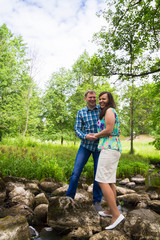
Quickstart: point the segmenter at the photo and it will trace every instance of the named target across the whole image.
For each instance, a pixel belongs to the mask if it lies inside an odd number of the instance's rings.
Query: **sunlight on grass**
[[[76,142],[70,141],[64,141],[63,145],[60,144],[60,141],[47,141],[43,142],[32,137],[28,138],[24,138],[9,138],[4,139],[0,146],[0,165],[1,173],[5,176],[10,175],[18,177],[25,177],[29,179],[40,179],[48,177],[52,177],[58,181],[68,182],[70,178],[74,165],[76,156],[80,142],[77,138]],[[121,140],[122,146],[122,153],[119,164],[117,173],[118,177],[125,177],[132,176],[138,174],[146,175],[151,164],[156,164],[160,163],[160,151],[156,150],[153,145],[150,144],[150,140],[146,141],[139,140],[134,142],[133,147],[134,145],[135,154],[133,155],[129,154],[130,148],[130,141],[125,139]],[[93,181],[93,175],[94,169],[92,156],[89,160],[85,166],[82,175],[86,177],[87,181]]]
[[[134,151],[135,149],[135,154],[138,154],[144,157],[153,157],[153,158],[155,157],[160,159],[160,151],[155,149],[155,147],[154,146],[149,143],[151,142],[134,142],[133,145]],[[124,153],[128,153],[130,150],[130,141],[121,141],[122,147],[122,152]]]

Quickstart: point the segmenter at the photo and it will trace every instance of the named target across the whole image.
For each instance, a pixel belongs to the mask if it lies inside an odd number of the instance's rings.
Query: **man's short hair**
[[[85,92],[85,96],[86,98],[89,93],[91,94],[95,94],[97,93],[93,90],[88,90]]]

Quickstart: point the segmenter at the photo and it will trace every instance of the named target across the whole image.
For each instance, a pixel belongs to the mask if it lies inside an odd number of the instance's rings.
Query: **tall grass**
[[[70,178],[73,168],[77,151],[79,146],[79,141],[75,146],[72,142],[66,141],[63,146],[56,142],[42,142],[33,138],[29,138],[9,139],[5,138],[0,146],[0,170],[5,177],[9,175],[17,177],[24,177],[30,179],[35,179],[42,180],[40,179],[51,177],[58,181],[68,182]],[[134,143],[135,155],[131,155],[128,153],[130,148],[130,143],[127,141],[122,141],[123,152],[119,163],[117,173],[117,177],[129,177],[138,174],[146,175],[150,167],[149,163],[160,163],[160,151],[154,149],[154,147],[147,142],[143,143],[143,142]],[[93,182],[93,169],[94,169],[92,157],[91,156],[83,171],[82,176],[85,176],[88,182]]]

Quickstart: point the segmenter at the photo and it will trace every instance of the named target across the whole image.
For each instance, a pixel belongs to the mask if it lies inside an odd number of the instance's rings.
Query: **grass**
[[[74,146],[73,142],[65,141],[63,146],[58,142],[42,142],[38,140],[32,138],[28,138],[10,139],[8,138],[3,140],[2,144],[0,146],[0,167],[1,171],[4,176],[8,176],[9,175],[17,177],[24,177],[30,179],[35,179],[42,180],[40,179],[51,177],[58,181],[68,182],[70,178],[73,168],[77,151],[79,146],[79,141]],[[135,154],[131,155],[128,153],[130,149],[130,142],[125,140],[121,140],[122,144],[123,152],[118,166],[117,175],[118,178],[123,177],[130,177],[139,173],[146,176],[151,163],[160,163],[160,151],[156,150],[153,145],[148,144],[151,141],[140,141],[134,142],[134,146]],[[93,181],[93,161],[91,156],[83,171],[82,176],[85,176],[89,183]]]

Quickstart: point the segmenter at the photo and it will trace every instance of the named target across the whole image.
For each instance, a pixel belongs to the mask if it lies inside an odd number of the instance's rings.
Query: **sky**
[[[69,70],[81,54],[86,50],[91,55],[95,52],[98,46],[92,43],[92,37],[94,33],[99,31],[105,24],[105,20],[96,16],[97,12],[106,8],[105,0],[0,0],[0,26],[4,23],[15,36],[21,35],[28,48],[28,52],[30,56],[35,56],[36,60],[34,64],[35,73],[34,74],[34,78],[37,84],[40,88],[44,88],[46,83],[54,72],[58,71],[62,66]]]

